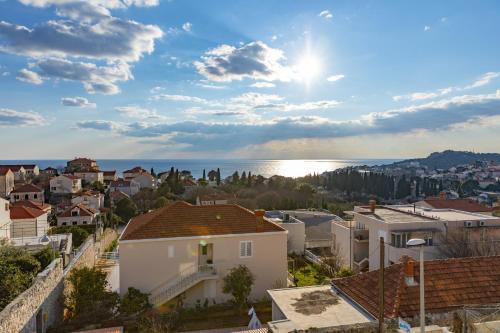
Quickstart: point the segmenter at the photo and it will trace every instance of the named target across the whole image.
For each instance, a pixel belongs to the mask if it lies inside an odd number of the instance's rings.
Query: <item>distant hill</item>
[[[414,162],[419,162],[420,164],[432,169],[447,169],[455,166],[467,164],[471,164],[477,161],[493,161],[500,162],[500,154],[496,153],[478,153],[463,151],[446,150],[442,152],[436,152],[432,153],[426,158],[409,159],[393,163],[389,166],[402,166]]]

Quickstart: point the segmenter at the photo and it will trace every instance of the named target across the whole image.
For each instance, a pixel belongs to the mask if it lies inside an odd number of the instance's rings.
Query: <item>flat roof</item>
[[[421,207],[416,206],[415,209],[416,214],[418,214],[432,218],[440,220],[449,221],[463,221],[493,219],[498,219],[496,217],[479,213],[475,213],[457,210],[451,209],[428,209]],[[413,212],[414,208],[413,205],[408,205],[404,206],[399,206],[398,210],[399,209],[404,210],[410,210]]]
[[[274,303],[286,318],[285,320],[279,320],[268,323],[273,332],[290,332],[290,328],[297,329],[336,327],[356,324],[373,322],[373,319],[366,313],[342,296],[335,293],[330,285],[318,286],[267,290]]]
[[[433,221],[433,219],[429,217],[425,217],[414,214],[411,212],[401,211],[397,209],[393,209],[387,208],[383,206],[382,207],[378,206],[373,213],[369,212],[367,213],[363,213],[363,215],[372,217],[385,222],[390,223],[397,223],[420,222],[426,222]],[[413,205],[412,210],[413,212]]]

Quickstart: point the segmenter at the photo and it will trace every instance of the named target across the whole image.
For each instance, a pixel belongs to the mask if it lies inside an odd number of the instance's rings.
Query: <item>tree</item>
[[[210,170],[208,173],[208,179],[211,181],[215,181],[217,176],[217,171],[213,170]]]
[[[220,185],[221,181],[221,175],[220,170],[221,169],[217,168],[216,179],[217,185]]]
[[[168,203],[170,201],[166,198],[162,196],[160,196],[155,200],[154,207],[158,209],[159,208],[165,207]]]
[[[60,226],[58,227],[54,227],[50,229],[49,233],[52,234],[57,234],[70,233],[72,234],[72,238],[73,248],[77,248],[87,239],[89,235],[88,231],[78,226]]]
[[[105,190],[104,184],[98,181],[94,181],[90,186],[91,189],[97,191],[104,194]]]
[[[247,303],[249,295],[250,295],[255,278],[249,269],[244,265],[240,265],[236,267],[231,269],[228,274],[224,277],[223,282],[223,292],[227,294],[232,294],[234,303],[239,306],[240,310],[244,308]]]
[[[57,254],[50,246],[48,246],[43,249],[37,252],[33,255],[38,262],[39,262],[41,266],[41,270],[45,269],[52,261],[56,258]]]
[[[150,172],[150,174],[154,177],[156,177],[156,174],[153,168],[154,167],[151,167]]]
[[[91,319],[95,322],[100,320],[107,319],[114,316],[118,304],[119,298],[118,294],[108,291],[108,283],[106,279],[106,273],[94,267],[93,268],[83,267],[72,271],[68,279],[72,286],[71,290],[66,299],[66,307],[71,311],[73,316],[83,319]]]
[[[202,178],[205,182],[206,178],[206,172],[204,168],[203,170]]]
[[[138,211],[136,204],[129,198],[122,198],[116,205],[115,213],[124,221],[128,221],[137,214],[137,209]]]
[[[137,289],[129,286],[128,290],[122,298],[120,302],[120,313],[127,315],[133,315],[143,311],[150,307],[150,305],[148,297],[149,295],[141,292]]]
[[[450,258],[456,258],[478,256],[489,256],[500,255],[500,244],[487,234],[480,237],[479,232],[477,230],[470,230],[467,228],[451,228],[445,233],[440,233],[438,237],[439,243],[438,250],[442,256]]]
[[[238,185],[240,181],[240,179],[238,171],[235,171],[232,176],[232,181],[231,181],[233,185]]]

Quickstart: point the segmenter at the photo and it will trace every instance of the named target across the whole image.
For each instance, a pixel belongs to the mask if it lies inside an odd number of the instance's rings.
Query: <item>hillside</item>
[[[500,154],[496,153],[478,153],[463,151],[446,150],[442,152],[435,152],[424,158],[411,159],[405,160],[391,164],[390,166],[401,166],[413,162],[419,162],[420,164],[432,169],[447,169],[454,166],[473,163],[477,161],[493,161],[500,162]]]

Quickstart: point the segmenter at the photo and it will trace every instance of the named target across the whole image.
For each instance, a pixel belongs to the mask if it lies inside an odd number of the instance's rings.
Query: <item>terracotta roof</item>
[[[0,174],[1,176],[5,175],[9,170],[13,171],[8,167],[4,166],[0,166]]]
[[[450,199],[430,198],[422,200],[426,203],[434,208],[439,209],[451,209],[464,211],[469,212],[490,212],[494,210],[489,207],[484,206],[475,201],[468,199]]]
[[[121,239],[125,240],[181,237],[215,235],[284,231],[284,229],[264,218],[263,223],[257,230],[257,221],[254,212],[237,205],[225,205],[195,206],[183,201],[177,201],[167,206],[156,210],[133,218],[129,223]]]
[[[424,265],[425,279],[425,297],[426,313],[442,313],[457,309],[466,304],[483,304],[500,303],[500,270],[491,268],[500,266],[500,256],[490,256],[426,261]],[[385,316],[389,318],[402,317],[411,317],[419,314],[419,285],[409,286],[405,283],[404,265],[408,260],[407,256],[402,263],[395,264],[385,268]],[[378,315],[378,269],[351,277],[333,280],[332,284],[374,316]],[[419,263],[415,263],[414,270],[415,282],[419,282]]]
[[[96,214],[97,212],[93,209],[84,205],[84,204],[79,203],[79,204],[72,205],[72,206],[63,212],[58,215],[58,217],[71,217],[71,211],[76,207],[80,208],[80,212],[79,216],[92,216]]]
[[[10,204],[11,207],[22,206],[41,210],[45,211],[50,209],[51,205],[35,200],[21,200],[23,201],[18,201],[11,203]]]
[[[120,179],[118,180],[112,181],[110,184],[111,187],[129,187],[131,185],[131,181],[130,180],[126,180]]]
[[[44,191],[40,188],[32,184],[25,184],[18,187],[15,187],[13,191],[10,193],[18,193],[35,192],[40,192]]]
[[[25,206],[11,206],[10,209],[10,217],[12,220],[23,219],[29,219],[36,218],[42,215],[46,214],[46,212],[39,209],[29,207]]]
[[[38,165],[34,164],[23,164],[22,167],[23,165],[24,169],[33,169]]]
[[[41,171],[57,171],[57,169],[49,166],[49,167],[46,168]]]
[[[110,192],[110,196],[112,199],[112,200],[116,202],[124,198],[129,198],[130,196],[123,192],[119,190],[115,190]]]
[[[141,173],[146,172],[146,170],[139,166],[137,166],[129,170],[124,171],[123,173]]]
[[[116,174],[116,170],[111,170],[113,171],[102,171],[104,176],[114,176]]]
[[[12,173],[13,172],[19,171],[22,167],[23,169],[23,165],[0,165],[0,168],[6,168],[11,169]]]
[[[74,180],[81,179],[80,177],[70,174],[64,174],[60,176],[63,176],[70,179]]]

